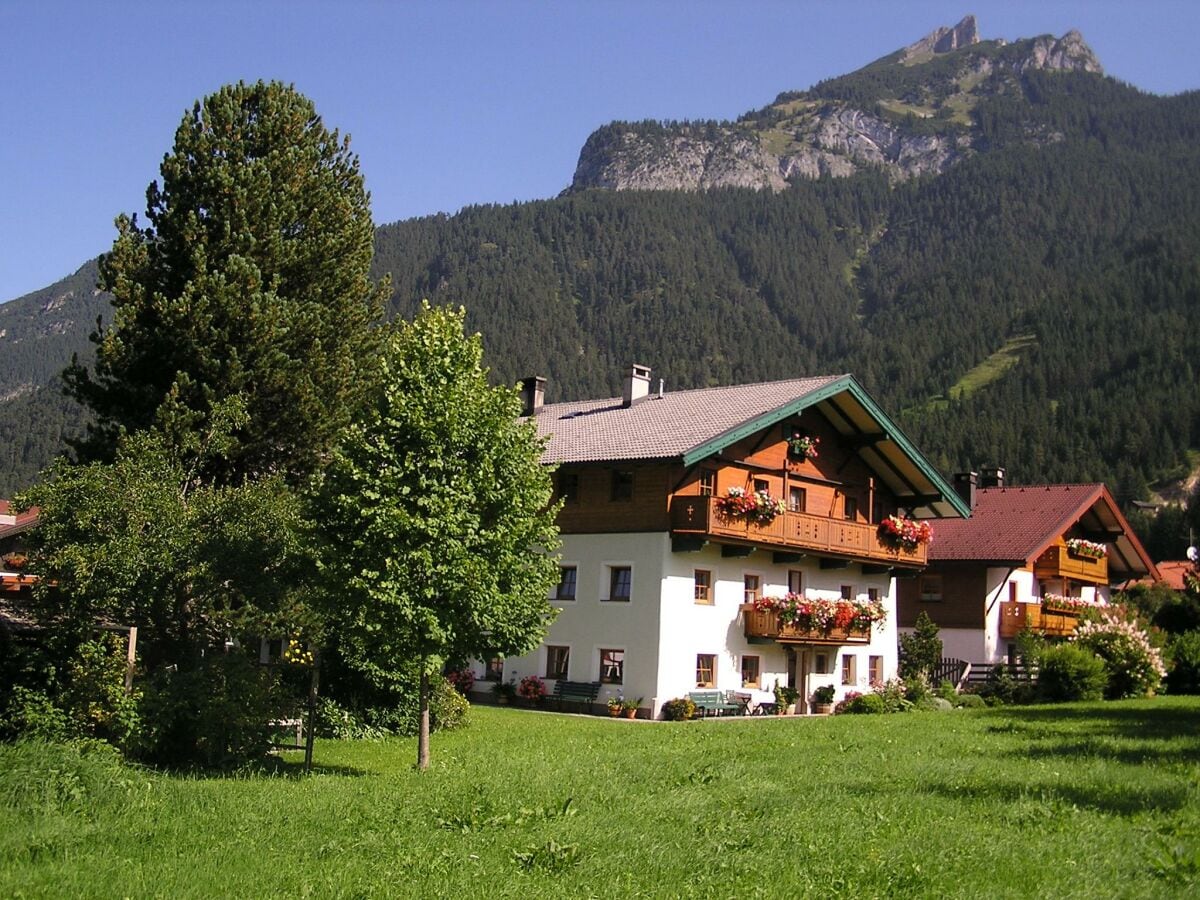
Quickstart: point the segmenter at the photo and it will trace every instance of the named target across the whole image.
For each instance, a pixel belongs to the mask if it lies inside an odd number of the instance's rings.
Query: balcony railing
[[[1000,604],[1000,636],[1007,638],[1017,636],[1025,627],[1042,632],[1049,636],[1068,637],[1075,633],[1078,622],[1078,613],[1058,610],[1051,611],[1046,609],[1039,603],[1025,603],[1017,601],[1005,601]]]
[[[1073,555],[1063,546],[1053,546],[1046,550],[1036,562],[1034,569],[1036,577],[1040,579],[1069,578],[1096,584],[1108,584],[1107,558],[1103,557],[1098,559]]]
[[[827,631],[800,628],[794,625],[781,623],[779,611],[775,610],[757,611],[753,604],[743,604],[740,608],[744,618],[745,636],[749,639],[768,639],[788,643],[800,643],[825,645],[868,644],[871,639],[870,629],[851,629],[833,628]]]
[[[719,543],[747,544],[775,550],[809,552],[820,555],[885,564],[919,567],[926,565],[927,549],[924,544],[911,551],[892,547],[880,541],[876,525],[789,511],[777,516],[769,523],[761,525],[724,517],[717,513],[715,497],[677,496],[672,499],[670,509],[671,525],[673,534],[701,536]]]

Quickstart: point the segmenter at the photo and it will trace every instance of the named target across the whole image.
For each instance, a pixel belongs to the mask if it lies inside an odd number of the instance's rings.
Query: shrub
[[[467,667],[460,669],[454,669],[446,672],[445,677],[459,692],[465,696],[469,693],[476,681],[476,677],[473,671]]]
[[[892,679],[873,687],[873,695],[867,695],[878,697],[882,705],[880,712],[893,713],[906,711],[912,707],[913,703],[907,696],[907,685],[900,679]],[[915,681],[923,687],[926,694],[928,688],[922,677],[918,676]],[[849,710],[859,712],[874,712],[872,708],[861,710]],[[920,696],[924,696],[924,692]]]
[[[1108,680],[1103,661],[1085,648],[1072,644],[1061,644],[1042,650],[1037,685],[1038,691],[1042,699],[1054,702],[1101,699]]]
[[[684,697],[669,700],[662,705],[662,714],[664,719],[670,721],[684,721],[692,718],[695,713],[695,703],[689,698]]]
[[[539,677],[535,675],[530,675],[525,677],[521,680],[517,689],[518,695],[531,703],[537,704],[546,696],[547,692],[544,681]]]
[[[951,702],[941,697],[930,694],[922,698],[913,704],[912,708],[919,711],[932,711],[943,712],[950,711],[954,708]]]
[[[937,637],[939,629],[923,610],[916,619],[914,632],[899,635],[899,676],[906,680],[918,675],[923,675],[928,679],[941,661],[943,649],[942,641]]]
[[[1172,662],[1171,668],[1166,678],[1166,685],[1169,692],[1175,694],[1200,694],[1200,631],[1193,630],[1176,636],[1169,646]]]
[[[1102,658],[1107,672],[1107,684],[1104,694],[1109,699],[1145,695],[1153,692],[1159,685],[1165,671],[1160,654],[1150,643],[1148,635],[1136,622],[1123,620],[1118,615],[1106,613],[1097,621],[1084,622],[1077,630],[1072,641]]]
[[[968,693],[958,694],[955,701],[951,701],[956,706],[960,708],[969,709],[983,708],[987,706],[984,698],[976,694]]]
[[[835,714],[883,714],[886,710],[884,698],[877,693],[861,694],[851,692],[844,700],[835,707]]]
[[[956,706],[961,704],[958,703],[960,696],[955,688],[954,684],[948,680],[943,680],[938,686],[936,690],[936,695]]]

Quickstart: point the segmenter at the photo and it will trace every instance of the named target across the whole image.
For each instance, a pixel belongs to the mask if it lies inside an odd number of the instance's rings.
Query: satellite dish
[[[1188,546],[1186,553],[1187,558],[1194,563],[1200,558],[1200,553],[1196,546]]]

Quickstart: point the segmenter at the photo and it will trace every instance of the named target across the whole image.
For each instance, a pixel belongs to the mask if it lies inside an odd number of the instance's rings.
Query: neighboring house
[[[1073,635],[1082,606],[1109,603],[1110,586],[1148,575],[1157,580],[1157,570],[1104,484],[1064,484],[1006,487],[1004,469],[990,469],[979,480],[975,472],[955,476],[955,486],[971,508],[971,518],[938,522],[937,535],[929,551],[929,566],[920,576],[899,582],[899,623],[902,631],[911,630],[922,610],[939,626],[944,656],[982,665],[1014,660],[1016,636],[1026,625],[1053,638]]]
[[[650,369],[636,365],[626,377],[623,397],[543,406],[544,378],[525,381],[526,410],[548,442],[543,461],[557,465],[556,492],[564,503],[558,519],[563,536],[560,582],[551,599],[561,612],[537,652],[484,665],[484,677],[512,679],[534,674],[544,678],[603,683],[598,702],[617,695],[640,702],[641,715],[656,716],[665,701],[704,688],[745,692],[758,702],[770,702],[776,681],[800,690],[801,705],[818,685],[835,684],[839,696],[894,675],[898,660],[893,573],[922,569],[926,547],[895,548],[879,537],[880,520],[901,511],[925,517],[964,515],[967,506],[851,376],[846,375],[664,393],[650,391]],[[876,627],[812,629],[803,616],[782,625],[778,609],[766,608],[787,594],[795,611],[805,601],[829,611],[841,601],[886,613]],[[724,515],[732,492],[752,508],[747,516]],[[757,516],[759,490],[780,508],[763,502]]]
[[[8,500],[0,500],[0,592],[11,594],[28,591],[33,579],[24,572],[27,558],[27,546],[24,534],[38,523],[38,511],[36,507],[18,514]]]

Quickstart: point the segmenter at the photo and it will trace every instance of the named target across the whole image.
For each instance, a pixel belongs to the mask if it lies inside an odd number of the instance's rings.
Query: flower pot
[[[609,707],[608,710],[609,715],[614,718],[619,717],[623,714],[623,710],[619,707]]]
[[[636,719],[638,711],[635,707],[632,709],[624,710],[624,714],[626,718],[631,719]]]
[[[496,695],[496,701],[498,705],[509,705],[509,696],[502,694],[498,694],[500,695]]]
[[[817,715],[831,715],[833,710],[833,703],[818,703],[814,705],[814,713]]]

